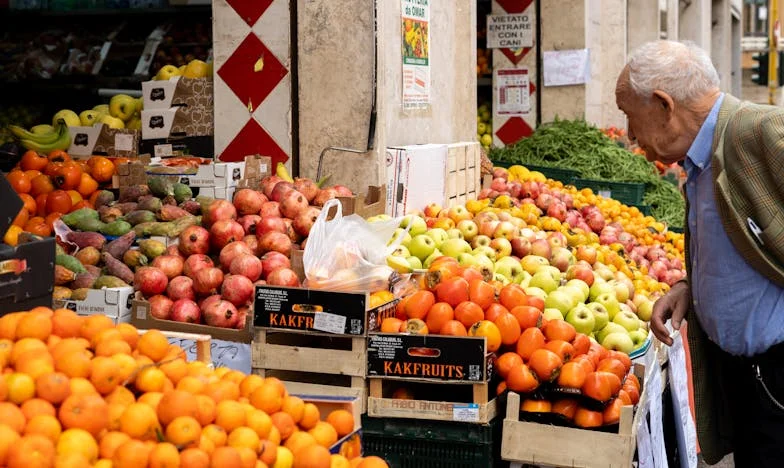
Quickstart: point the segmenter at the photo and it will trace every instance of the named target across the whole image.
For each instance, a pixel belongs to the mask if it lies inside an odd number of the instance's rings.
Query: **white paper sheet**
[[[689,403],[688,384],[685,353],[681,334],[677,331],[673,338],[674,344],[668,349],[669,361],[669,374],[670,386],[675,417],[675,426],[679,452],[681,468],[697,468],[697,453],[696,430]]]
[[[543,74],[545,86],[557,86],[578,85],[590,82],[590,56],[589,49],[577,49],[575,50],[545,51],[543,55]]]
[[[663,431],[662,402],[662,395],[663,387],[661,375],[661,369],[658,363],[658,359],[654,357],[654,362],[650,367],[646,369],[647,376],[646,380],[648,401],[650,406],[650,426],[651,448],[655,468],[664,468],[668,467]]]

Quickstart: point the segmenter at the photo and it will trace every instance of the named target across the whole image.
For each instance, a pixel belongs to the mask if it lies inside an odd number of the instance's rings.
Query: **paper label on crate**
[[[114,141],[115,151],[134,151],[134,139],[132,134],[119,133],[115,135]]]
[[[163,144],[161,145],[155,145],[154,150],[154,157],[167,157],[173,155],[173,148],[172,144]]]
[[[312,328],[315,330],[337,334],[343,334],[345,331],[346,321],[346,317],[325,312],[318,312],[315,314]]]
[[[453,420],[461,422],[479,422],[479,405],[474,403],[470,404],[457,404],[453,405]]]
[[[612,194],[613,193],[609,190],[599,190],[597,194],[605,198],[611,198]]]
[[[251,345],[248,343],[242,343],[212,339],[211,342],[211,358],[214,368],[225,367],[247,373],[251,373]],[[188,361],[197,360],[197,347],[194,340],[172,337],[168,337],[169,343],[180,346],[186,352]]]

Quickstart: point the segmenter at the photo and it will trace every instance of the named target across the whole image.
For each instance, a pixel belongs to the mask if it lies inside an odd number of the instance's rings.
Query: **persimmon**
[[[569,343],[561,340],[555,340],[549,341],[545,344],[545,349],[552,351],[558,355],[564,363],[568,362],[575,354],[573,346]]]
[[[632,384],[627,381],[622,387],[621,391],[625,391],[632,405],[638,404],[640,397],[640,393],[638,389]],[[620,390],[619,393],[620,395]]]
[[[556,413],[561,415],[567,419],[572,420],[576,413],[577,409],[579,405],[576,399],[568,398],[564,398],[555,401],[552,406],[551,412]]]
[[[500,381],[496,388],[496,395],[499,396],[503,394],[507,389],[507,385],[506,381]]]
[[[469,286],[467,281],[461,277],[452,277],[441,281],[435,289],[437,302],[445,302],[454,308],[458,306],[461,303],[469,300]]]
[[[493,322],[500,316],[505,313],[510,312],[504,306],[499,303],[492,303],[485,311],[484,318]]]
[[[551,412],[552,408],[552,404],[549,400],[541,399],[525,399],[521,405],[521,410],[525,412],[543,413],[547,413]]]
[[[435,303],[435,296],[431,291],[421,290],[413,294],[406,300],[405,309],[406,317],[411,318],[424,319],[430,309]]]
[[[502,340],[502,335],[500,330],[496,324],[487,320],[480,320],[471,326],[468,332],[469,336],[480,337],[485,337],[487,349],[490,352],[494,352],[501,348]],[[474,304],[477,308],[479,307]]]
[[[35,198],[27,193],[19,193],[20,200],[22,198],[24,208],[30,216],[35,215],[37,208]]]
[[[502,288],[499,294],[499,302],[510,311],[515,307],[527,304],[527,296],[521,286],[515,283],[510,283]]]
[[[603,424],[614,424],[620,422],[620,415],[623,402],[617,398],[615,398],[608,403],[605,408],[602,414],[603,418]]]
[[[617,394],[621,387],[621,380],[614,374],[609,372],[595,371],[587,375],[581,390],[584,395],[588,397],[601,402],[605,402]]]
[[[586,370],[582,366],[582,365],[576,362],[568,362],[562,366],[557,379],[557,384],[562,387],[569,388],[579,389],[583,386],[587,374]]]
[[[496,360],[495,364],[495,368],[499,375],[502,379],[506,379],[508,375],[512,368],[523,365],[523,359],[517,353],[513,352],[507,352],[500,355]]]
[[[26,194],[30,192],[32,188],[31,180],[27,176],[23,171],[19,170],[13,170],[7,174],[6,178],[9,183],[14,191],[19,194]]]
[[[601,426],[603,422],[603,416],[602,412],[595,411],[582,407],[578,407],[574,416],[574,422],[579,427],[588,428]]]
[[[576,332],[574,326],[564,320],[550,320],[543,329],[543,332],[548,341],[557,340],[561,340],[566,342],[570,342],[574,339]]]
[[[595,342],[591,342],[587,355],[593,360],[594,366],[598,366],[598,363],[606,357],[608,356],[608,350],[599,344]]]
[[[627,383],[632,385],[639,391],[641,390],[641,386],[639,382],[638,377],[634,374],[629,374],[626,378],[624,382],[624,384],[628,384]]]
[[[548,382],[556,379],[563,364],[563,362],[557,354],[545,348],[541,348],[532,352],[528,362],[529,367],[534,371],[540,381]]]
[[[516,352],[526,361],[528,361],[535,350],[543,348],[546,342],[544,335],[539,328],[529,328],[522,332],[516,346]]]
[[[507,376],[506,381],[507,387],[509,390],[521,393],[530,393],[537,389],[539,385],[539,381],[534,373],[527,365],[523,364],[511,368]]]
[[[620,360],[610,357],[609,357],[602,360],[597,367],[595,371],[603,371],[612,373],[616,375],[622,382],[626,375],[626,368]]]
[[[544,299],[540,297],[531,295],[532,296],[527,296],[526,303],[526,305],[531,306],[537,308],[541,311],[544,311]]]
[[[445,324],[449,321],[454,319],[454,310],[451,305],[445,302],[438,302],[431,307],[426,317],[426,324],[430,333],[440,333],[443,326]]]
[[[542,311],[535,307],[524,305],[517,306],[510,310],[510,312],[517,320],[522,331],[533,327],[540,327],[543,318]]]
[[[591,343],[590,338],[586,335],[581,333],[577,333],[571,343],[574,348],[574,355],[577,356],[586,354],[590,348]]]
[[[631,405],[633,404],[630,396],[628,392],[622,388],[618,393],[617,399],[621,401],[623,405]]]
[[[89,197],[98,190],[98,182],[92,177],[88,174],[83,172],[80,176],[79,182],[76,188],[77,192],[83,197]]]
[[[448,320],[442,327],[440,333],[441,335],[454,336],[467,336],[467,330],[465,326],[460,322],[456,320]]]
[[[571,361],[579,364],[585,369],[586,373],[592,372],[596,370],[596,367],[592,359],[587,355],[579,355],[574,358]]]
[[[50,152],[47,156],[48,161],[51,163],[63,163],[68,162],[72,160],[66,151],[62,150],[55,150]]]
[[[112,179],[115,172],[115,165],[107,158],[100,156],[92,156],[87,162],[90,172],[90,176],[99,183],[107,182]]]
[[[431,264],[426,275],[425,281],[428,288],[433,289],[443,282],[447,280],[461,275],[462,269],[456,259],[448,256],[442,256],[435,259]]]
[[[38,222],[26,224],[24,230],[30,233],[43,237],[48,237],[52,235],[52,229],[43,221]]]
[[[19,211],[16,217],[13,219],[12,224],[13,226],[17,226],[21,228],[25,227],[29,220],[30,214],[26,208],[22,207]]]
[[[413,318],[405,321],[401,326],[401,332],[406,333],[417,335],[428,335],[430,332],[427,325],[424,321],[420,319]]]
[[[31,184],[30,195],[37,198],[39,195],[48,193],[54,191],[54,186],[50,177],[44,174],[40,174],[31,180]],[[38,204],[38,205],[40,209],[40,204]]]
[[[477,280],[484,280],[483,273],[478,268],[469,266],[463,269],[461,275],[466,281],[471,282]]]
[[[508,346],[514,345],[518,341],[521,334],[521,328],[516,318],[510,313],[506,313],[501,315],[492,322],[497,326],[501,334],[501,340],[503,345]]]
[[[27,150],[23,155],[19,163],[20,168],[24,171],[32,170],[36,170],[41,171],[45,168],[49,161],[46,156],[39,153],[33,150]]]
[[[495,289],[489,284],[481,279],[479,280],[474,280],[470,281],[468,291],[470,300],[480,306],[483,310],[487,310],[495,301]]]
[[[46,212],[51,213],[55,212],[62,213],[69,213],[72,206],[72,200],[69,194],[64,190],[55,190],[48,194],[46,202]]]
[[[615,359],[621,362],[625,369],[625,373],[629,372],[632,366],[632,361],[628,354],[615,350],[609,350],[606,357]]]

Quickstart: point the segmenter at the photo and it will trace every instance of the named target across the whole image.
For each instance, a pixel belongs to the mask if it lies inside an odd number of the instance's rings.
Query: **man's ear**
[[[653,97],[654,101],[657,106],[661,106],[668,115],[674,111],[674,106],[675,104],[671,96],[667,93],[658,89],[653,92]]]

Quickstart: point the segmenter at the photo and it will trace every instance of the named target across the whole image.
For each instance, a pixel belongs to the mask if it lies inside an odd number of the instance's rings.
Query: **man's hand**
[[[657,300],[654,305],[651,320],[651,329],[656,337],[664,344],[671,346],[673,342],[665,325],[670,318],[673,329],[678,330],[687,312],[691,298],[689,286],[684,280],[673,285],[669,292]]]

